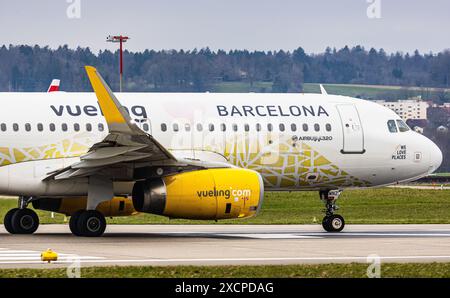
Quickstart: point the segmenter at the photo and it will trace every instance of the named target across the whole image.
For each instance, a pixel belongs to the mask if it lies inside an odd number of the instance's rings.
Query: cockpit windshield
[[[387,123],[387,124],[389,131],[389,132],[394,133],[398,132],[397,131],[397,127],[396,124],[394,120],[389,120]]]
[[[410,130],[410,129],[406,123],[402,120],[397,120],[397,125],[400,132],[405,132]]]

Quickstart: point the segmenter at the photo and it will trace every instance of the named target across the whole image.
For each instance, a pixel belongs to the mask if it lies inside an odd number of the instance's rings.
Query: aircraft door
[[[357,109],[353,104],[342,104],[336,106],[340,116],[342,125],[343,133],[343,143],[341,153],[346,154],[361,154],[365,153],[364,144],[364,135],[363,130]]]

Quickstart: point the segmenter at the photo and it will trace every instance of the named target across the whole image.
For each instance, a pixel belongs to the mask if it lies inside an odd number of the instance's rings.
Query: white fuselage
[[[436,170],[442,160],[442,154],[435,144],[425,137],[411,130],[401,132],[398,127],[400,119],[395,113],[375,103],[341,96],[314,94],[229,94],[195,93],[116,93],[117,98],[129,111],[131,116],[143,130],[150,134],[176,157],[219,163],[229,163],[238,167],[254,169],[262,174],[266,189],[289,190],[332,189],[351,187],[370,187],[417,179]],[[74,163],[94,144],[102,140],[108,132],[94,93],[75,93],[53,92],[49,93],[0,93],[0,100],[3,104],[0,114],[0,193],[11,195],[55,196],[66,195],[87,195],[87,179],[71,181],[43,181],[49,173]],[[115,193],[127,194],[131,192],[132,182],[116,181]],[[388,129],[389,120],[394,121],[395,132]]]

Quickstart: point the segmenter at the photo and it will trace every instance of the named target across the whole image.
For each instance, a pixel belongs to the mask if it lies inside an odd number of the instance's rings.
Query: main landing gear
[[[325,212],[326,214],[322,221],[322,225],[324,229],[328,232],[339,232],[343,230],[345,225],[344,218],[340,215],[333,213],[339,208],[335,203],[342,191],[340,190],[322,190],[319,192],[321,200],[325,203]]]
[[[27,208],[28,204],[33,200],[33,197],[25,197],[23,196],[19,198],[18,204],[18,208],[10,209],[6,214],[4,218],[4,224],[5,228],[9,233],[14,234],[32,234],[38,229],[39,225],[39,219],[36,213],[32,210]]]
[[[106,221],[104,215],[98,211],[94,210],[80,210],[72,214],[69,222],[69,226],[72,233],[77,236],[92,237],[97,237],[101,236],[104,232],[106,228]]]
[[[7,231],[12,234],[32,234],[39,228],[39,218],[35,211],[27,208],[28,204],[36,198],[34,197],[30,197],[20,196],[18,202],[18,207],[12,209],[7,212],[4,218],[4,226]],[[106,228],[106,221],[104,215],[98,211],[94,210],[80,210],[71,215],[69,226],[72,233],[77,236],[94,237],[102,236]]]

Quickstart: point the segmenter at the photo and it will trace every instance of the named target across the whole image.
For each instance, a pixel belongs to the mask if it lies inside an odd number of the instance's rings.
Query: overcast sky
[[[53,48],[66,44],[73,48],[79,46],[88,46],[96,52],[100,49],[117,49],[112,44],[104,42],[108,34],[126,34],[132,38],[125,47],[133,51],[148,49],[188,49],[208,47],[212,49],[291,50],[301,46],[309,53],[321,53],[327,46],[336,47],[362,45],[366,47],[384,48],[388,52],[398,51],[411,52],[417,49],[421,52],[437,52],[450,47],[450,0],[370,0],[374,5],[365,0],[317,0],[311,1],[295,0],[38,0],[0,0],[0,44],[11,44],[48,45]],[[77,11],[78,1],[82,10]],[[370,5],[369,17],[367,11]]]

